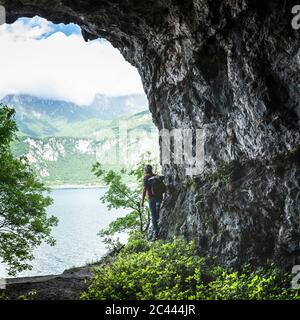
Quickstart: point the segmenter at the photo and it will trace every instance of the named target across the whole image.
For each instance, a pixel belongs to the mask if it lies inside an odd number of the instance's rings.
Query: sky
[[[68,101],[83,105],[87,105],[92,102],[96,94],[104,94],[113,96],[140,93],[144,93],[140,77],[138,71],[125,60],[118,50],[114,48],[110,43],[103,39],[85,42],[81,34],[80,27],[74,24],[54,24],[40,17],[30,18],[20,18],[13,25],[5,24],[0,26],[0,99],[8,94],[27,94],[41,97]]]

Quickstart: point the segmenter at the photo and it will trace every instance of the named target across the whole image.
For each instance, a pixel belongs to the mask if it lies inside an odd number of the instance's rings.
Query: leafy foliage
[[[20,271],[32,268],[27,262],[33,259],[32,250],[44,241],[54,246],[55,241],[50,234],[52,227],[57,224],[57,219],[53,217],[48,218],[46,214],[46,207],[50,205],[52,201],[50,197],[44,196],[43,192],[48,191],[43,184],[38,181],[26,158],[15,159],[12,154],[10,147],[11,142],[14,140],[17,128],[14,118],[14,110],[0,104],[0,211],[0,257],[4,263],[8,264],[9,268],[9,274],[13,275]]]
[[[141,162],[132,170],[122,169],[120,171],[108,170],[104,170],[102,165],[98,163],[93,166],[93,171],[97,177],[101,178],[104,184],[108,186],[108,190],[101,199],[103,203],[105,203],[109,209],[124,209],[130,211],[125,216],[117,219],[110,224],[108,228],[100,231],[100,236],[103,237],[108,244],[113,243],[112,237],[121,232],[129,232],[137,230],[143,234],[145,234],[148,230],[150,222],[150,216],[149,209],[140,205],[143,188],[143,180],[145,164],[151,162],[149,153],[148,155],[143,156]],[[128,183],[128,177],[130,177],[133,183]]]
[[[96,268],[94,277],[87,291],[82,294],[82,299],[106,300],[111,299],[121,300],[132,299],[213,299],[219,300],[236,299],[258,300],[263,299],[300,299],[300,291],[290,289],[290,276],[282,273],[272,265],[267,268],[254,269],[246,266],[242,271],[238,272],[216,265],[213,259],[200,257],[193,242],[188,243],[180,239],[176,239],[172,242],[157,241],[153,243],[148,242],[141,234],[135,234],[130,237],[128,244],[113,261]]]
[[[206,173],[204,177],[205,181],[210,182],[208,183],[214,184],[218,182],[221,183],[227,184],[232,180],[232,176],[235,163],[235,161],[227,162],[223,161],[225,162],[221,162],[219,166],[217,171],[213,172],[210,172]]]

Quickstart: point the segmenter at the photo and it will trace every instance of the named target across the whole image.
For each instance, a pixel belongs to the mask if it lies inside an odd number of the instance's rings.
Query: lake
[[[20,273],[16,276],[29,276],[59,274],[69,268],[85,265],[87,263],[94,262],[100,259],[107,251],[103,243],[97,234],[101,228],[105,228],[115,219],[124,215],[124,210],[110,210],[98,199],[104,194],[106,189],[94,188],[89,189],[56,189],[51,192],[51,196],[54,201],[53,205],[49,207],[47,211],[48,215],[53,215],[59,218],[59,223],[57,227],[53,229],[52,235],[56,240],[56,246],[52,247],[48,245],[44,244],[37,248],[34,253],[35,259],[32,263],[33,270]],[[0,266],[0,278],[5,276],[4,265]],[[121,240],[125,241],[125,235]]]

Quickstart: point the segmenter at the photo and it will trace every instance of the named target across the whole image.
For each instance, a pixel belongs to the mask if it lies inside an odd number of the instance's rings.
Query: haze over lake
[[[29,276],[59,274],[65,270],[72,267],[85,265],[86,263],[98,261],[106,252],[106,248],[97,234],[101,228],[106,228],[110,222],[125,214],[124,210],[116,210],[108,211],[107,207],[98,199],[105,193],[106,189],[94,188],[96,189],[56,189],[51,192],[51,196],[54,200],[53,205],[48,208],[47,213],[55,216],[59,218],[59,223],[57,227],[53,229],[53,235],[57,242],[55,247],[44,244],[39,247],[35,252],[35,259],[33,262],[33,270],[20,273],[16,276]],[[4,266],[0,266],[0,277],[5,277]]]

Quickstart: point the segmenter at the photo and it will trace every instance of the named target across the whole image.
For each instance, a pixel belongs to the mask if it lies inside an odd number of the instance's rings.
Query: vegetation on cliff
[[[140,162],[133,168],[128,170],[124,168],[119,171],[113,170],[105,170],[104,168],[99,162],[94,165],[93,170],[94,174],[109,188],[101,200],[102,202],[106,204],[109,209],[123,209],[127,211],[126,215],[113,221],[106,229],[101,230],[99,234],[110,247],[119,247],[120,245],[116,239],[117,235],[123,232],[130,233],[138,231],[142,234],[146,235],[149,230],[150,222],[150,213],[148,207],[144,207],[140,206],[142,193],[144,188],[143,183],[144,168],[146,163],[155,163],[155,161],[150,153],[142,155]],[[158,164],[153,167],[158,170]]]
[[[149,242],[140,233],[132,234],[128,243],[113,260],[96,268],[94,276],[87,291],[82,294],[82,299],[110,300],[145,299],[170,299],[179,300],[188,299],[223,300],[234,299],[255,300],[300,299],[300,291],[291,289],[291,275],[282,272],[272,265],[268,267],[255,269],[249,265],[244,267],[239,271],[217,265],[212,258],[205,258],[198,255],[194,242],[187,242],[182,239],[176,239],[172,242],[165,242],[161,240],[154,242]]]
[[[88,290],[82,294],[81,298],[85,300],[108,300],[112,299],[119,300],[161,299],[188,300],[200,299],[209,300],[224,300],[233,299],[256,300],[274,300],[283,299],[287,300],[300,299],[300,291],[291,289],[291,274],[284,273],[272,264],[262,267],[256,268],[250,265],[245,265],[238,270],[219,265],[214,257],[205,257],[201,256],[194,241],[188,242],[182,238],[175,238],[169,242],[161,240],[151,242],[147,240],[147,235],[149,223],[149,216],[139,214],[139,199],[141,192],[144,161],[134,170],[130,173],[136,178],[137,189],[132,189],[122,181],[122,175],[125,171],[118,173],[113,171],[105,172],[99,163],[94,167],[94,171],[110,188],[102,199],[111,208],[129,208],[134,210],[126,216],[113,222],[108,229],[101,231],[101,235],[106,237],[111,245],[116,245],[112,240],[117,233],[125,231],[129,233],[128,245],[121,247],[117,245],[114,255],[99,266],[95,268],[95,274],[89,285]],[[221,177],[228,176],[229,168],[224,167]],[[217,177],[207,176],[207,180],[216,180]]]

